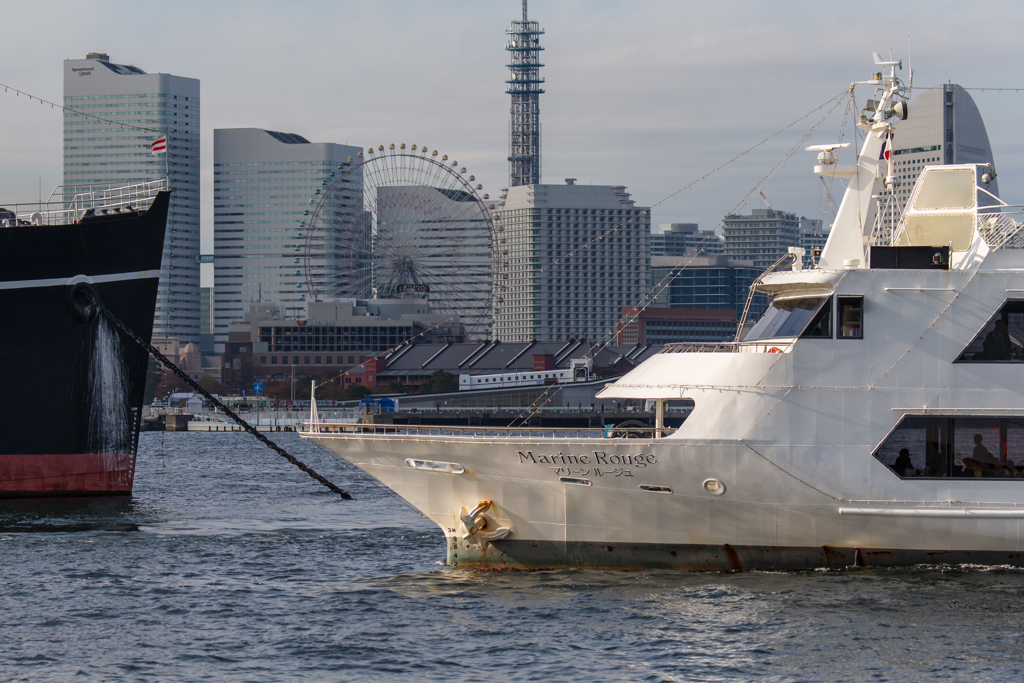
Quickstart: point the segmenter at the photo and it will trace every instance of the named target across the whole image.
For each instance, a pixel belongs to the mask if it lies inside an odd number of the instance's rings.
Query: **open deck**
[[[581,428],[559,429],[555,428],[454,426],[353,424],[349,423],[306,423],[302,425],[302,432],[309,434],[366,435],[447,437],[488,440],[503,439],[517,440],[528,439],[618,439],[625,438],[648,439],[661,438],[675,432],[678,428],[623,425],[608,425],[598,428]]]

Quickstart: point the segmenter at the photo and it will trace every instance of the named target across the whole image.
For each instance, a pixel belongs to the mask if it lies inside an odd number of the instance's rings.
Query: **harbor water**
[[[442,566],[446,542],[436,526],[325,451],[284,432],[271,435],[287,450],[355,496],[343,502],[245,433],[142,433],[133,497],[124,499],[0,500],[0,609],[0,680],[53,681],[390,681],[913,681],[1017,681],[1024,677],[1024,569],[921,566],[908,569],[719,574],[584,571],[492,572]]]

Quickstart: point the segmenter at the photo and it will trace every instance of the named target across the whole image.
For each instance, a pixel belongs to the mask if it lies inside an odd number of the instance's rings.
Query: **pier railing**
[[[568,428],[461,426],[395,425],[317,423],[304,422],[301,432],[319,434],[410,436],[454,437],[476,439],[651,439],[663,437],[675,432],[677,428],[669,427],[659,428],[627,425],[623,426],[607,425],[603,427]]]

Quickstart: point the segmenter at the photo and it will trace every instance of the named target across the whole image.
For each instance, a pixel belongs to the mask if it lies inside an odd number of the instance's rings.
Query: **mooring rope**
[[[297,459],[261,433],[203,388],[186,373],[181,370],[157,349],[140,337],[107,309],[89,292],[85,290],[84,295],[96,306],[99,313],[126,336],[140,345],[177,376],[221,410],[244,429],[282,457],[325,487],[338,494],[344,499],[351,500],[351,495]]]

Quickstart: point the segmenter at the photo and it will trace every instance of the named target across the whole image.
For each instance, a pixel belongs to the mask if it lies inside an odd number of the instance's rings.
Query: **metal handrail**
[[[681,342],[665,344],[659,353],[735,353],[739,352],[758,353],[778,353],[785,352],[795,341],[791,338],[782,338],[774,339],[770,338],[739,342]]]
[[[13,227],[17,225],[54,225],[69,224],[81,219],[86,211],[102,212],[112,210],[117,212],[130,206],[130,210],[143,212],[149,208],[158,193],[169,189],[169,182],[167,178],[160,178],[129,185],[110,187],[109,185],[76,194],[68,200],[49,200],[42,202],[24,202],[0,206],[0,220],[4,220],[3,227]]]
[[[785,261],[790,261],[784,265],[790,265],[799,257],[791,251],[781,257],[764,271],[750,286],[743,312],[737,326],[734,342],[740,342],[743,331],[757,286],[762,283],[765,277],[783,266]]]
[[[526,438],[559,439],[655,439],[657,434],[662,437],[675,432],[678,428],[668,427],[659,428],[651,427],[627,426],[622,427],[610,426],[581,428],[457,426],[405,425],[386,425],[359,423],[312,423],[302,422],[302,431],[307,433],[322,434],[414,436],[431,436],[484,439],[522,439]]]

